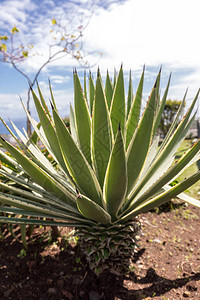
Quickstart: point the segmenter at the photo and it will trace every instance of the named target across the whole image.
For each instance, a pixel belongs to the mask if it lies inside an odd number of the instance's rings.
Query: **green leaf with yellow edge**
[[[109,117],[109,113],[108,108],[106,102],[104,91],[102,83],[100,76],[98,76],[96,81],[95,98],[93,108],[92,131],[92,159],[94,167],[100,183],[101,187],[103,187],[104,179],[108,162],[110,156],[112,145],[112,140],[111,125]]]
[[[158,153],[155,158],[150,167],[142,179],[138,187],[130,194],[128,198],[130,199],[134,199],[139,192],[151,181],[153,185],[153,179],[157,177],[157,173],[163,170],[164,169],[165,171],[166,164],[172,159],[181,143],[188,131],[191,125],[191,124],[195,117],[195,115],[190,119],[193,110],[198,98],[200,90],[199,90],[196,95],[188,111],[185,116],[179,124],[175,131],[174,131],[172,136],[169,139],[165,146],[162,149],[162,143],[160,147],[162,150],[159,149]]]
[[[94,98],[95,90],[94,82],[90,71],[89,80],[89,94],[90,110],[90,115],[92,115],[93,107]]]
[[[152,185],[151,185],[135,202],[133,198],[133,203],[130,207],[130,210],[132,210],[145,201],[150,198],[161,190],[161,188],[171,181],[174,178],[178,176],[179,172],[181,172],[195,156],[199,151],[200,149],[200,139],[199,141],[195,143],[192,147],[193,148],[188,149],[183,156],[170,167],[163,175],[158,178],[157,178],[156,182]]]
[[[125,148],[123,140],[122,133],[119,126],[119,129],[115,141],[111,154],[106,173],[104,185],[103,193],[107,208],[107,210],[114,220],[116,219],[117,213],[120,207],[124,200],[126,194],[127,186],[127,168],[126,159]]]
[[[87,92],[87,84],[86,75],[86,71],[84,71],[84,95],[87,103],[88,105]],[[77,46],[78,48],[78,45]]]
[[[155,92],[156,96],[155,95],[156,99],[155,108],[155,112],[157,115],[160,104],[160,86],[161,74],[162,66],[161,66],[158,74],[156,78],[156,94]]]
[[[165,90],[163,97],[158,109],[157,113],[155,117],[154,127],[153,131],[153,135],[154,137],[159,126],[161,118],[165,105],[168,93],[171,77],[171,74],[170,74],[166,89]]]
[[[128,117],[130,110],[133,100],[133,88],[131,75],[131,71],[130,69],[129,78],[129,85],[128,92],[127,105],[127,109],[126,116],[128,120]]]
[[[51,100],[53,104],[55,110],[56,109],[57,109],[56,103],[54,98],[52,89],[50,79],[49,80],[49,87],[51,96]],[[45,107],[43,104],[44,108],[45,108]]]
[[[30,160],[18,150],[9,143],[2,139],[2,143],[3,145],[11,154],[23,168],[27,174],[29,174],[34,181],[38,184],[44,188],[49,192],[56,196],[67,203],[69,203],[74,206],[73,201],[69,198],[71,198],[75,197],[59,183],[57,182],[53,179],[42,169],[38,167],[35,163]]]
[[[102,224],[107,224],[111,223],[111,216],[99,205],[87,197],[83,195],[79,195],[77,199],[77,204],[78,208],[82,215],[89,219]]]
[[[48,115],[49,119],[52,120],[52,118],[50,114],[49,110],[43,96],[39,86],[37,82],[37,86],[40,99],[42,105],[45,111]]]
[[[110,111],[111,104],[113,93],[113,87],[108,71],[107,72],[105,87],[105,93],[107,102],[108,108]]]
[[[115,88],[117,80],[117,72],[115,68],[114,69],[114,73],[113,86],[113,90]]]
[[[63,156],[70,172],[73,178],[81,192],[85,194],[98,204],[102,205],[102,193],[101,188],[95,174],[87,161],[84,156],[75,143],[71,135],[56,110],[53,110],[53,115],[57,134],[60,146],[62,150]]]
[[[74,72],[74,97],[75,115],[75,119],[77,134],[77,136],[80,148],[82,152],[86,158],[89,163],[90,165],[91,163],[91,152],[90,148],[91,132],[91,120],[89,111],[85,97],[83,93],[80,81],[76,72]]]
[[[44,107],[42,105],[33,90],[32,92],[33,98],[41,124],[49,144],[52,150],[55,155],[57,160],[60,164],[63,169],[66,173],[68,176],[69,174],[69,172],[64,161],[60,147],[57,145],[59,145],[57,136],[51,120],[49,116],[48,117],[48,112],[46,112]],[[44,103],[43,104],[45,107]]]
[[[76,144],[77,143],[78,143],[77,139],[77,135],[75,121],[74,111],[72,106],[70,102],[70,129],[72,137]]]
[[[152,132],[154,119],[155,99],[155,92],[156,86],[154,86],[140,121],[136,131],[129,145],[127,152],[127,164],[128,182],[127,193],[128,195],[141,172],[143,166],[152,140]]]
[[[179,183],[170,189],[153,198],[148,201],[147,201],[128,214],[124,216],[121,220],[123,221],[127,221],[138,215],[142,213],[144,213],[165,203],[171,199],[174,198],[180,194],[198,181],[200,180],[200,171],[198,171],[198,172],[190,176],[190,177]],[[200,208],[200,200],[196,201],[192,203]]]
[[[143,71],[141,77],[136,93],[134,100],[131,102],[131,101],[132,93],[130,90],[131,90],[131,85],[129,82],[129,90],[130,96],[129,94],[130,99],[127,101],[132,103],[128,117],[127,123],[126,140],[126,149],[127,149],[132,138],[137,127],[139,120],[141,111],[142,95],[143,91],[144,73],[145,68],[143,68]]]
[[[118,128],[120,122],[122,132],[124,136],[125,128],[125,99],[124,80],[123,71],[122,66],[121,66],[117,80],[114,91],[113,96],[112,102],[110,110],[110,114],[112,125],[114,136],[116,135]]]

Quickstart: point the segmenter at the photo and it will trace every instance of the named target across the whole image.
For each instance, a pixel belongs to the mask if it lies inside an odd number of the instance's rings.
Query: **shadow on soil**
[[[141,300],[147,297],[161,296],[172,289],[177,289],[182,287],[192,281],[196,281],[200,280],[200,272],[190,276],[176,279],[174,280],[170,280],[164,277],[159,276],[153,268],[148,268],[147,272],[145,277],[138,277],[133,271],[128,277],[124,276],[118,276],[106,271],[97,278],[96,279],[96,287],[95,289],[99,296],[93,299],[106,299],[113,300],[119,297],[120,299],[125,300]],[[91,285],[90,279],[85,278],[85,282],[82,282],[83,286],[80,288],[84,289],[84,284],[87,291],[88,289],[87,284],[90,282]],[[145,252],[145,249],[141,249],[138,253],[137,257],[135,258],[134,263],[138,260],[141,255]],[[132,285],[132,289],[124,287],[124,280],[128,281]],[[196,288],[192,286],[188,288],[192,289],[191,290]],[[93,281],[95,283],[95,277]],[[148,287],[142,287],[143,285]]]
[[[63,293],[68,295],[67,299],[74,300],[72,299],[107,300],[113,300],[117,298],[124,300],[141,300],[147,297],[158,297],[173,289],[178,289],[192,282],[200,280],[200,272],[187,277],[179,278],[172,280],[159,276],[154,269],[150,267],[147,271],[145,277],[139,277],[133,272],[126,276],[122,276],[106,271],[98,277],[86,267],[85,261],[80,259],[80,253],[78,247],[72,247],[68,245],[65,250],[58,253],[53,257],[47,256],[42,259],[40,254],[44,250],[44,246],[43,242],[35,243],[30,246],[26,256],[20,259],[17,255],[22,247],[19,242],[12,245],[1,242],[0,245],[2,252],[0,259],[0,265],[7,267],[1,270],[2,281],[0,284],[0,295],[4,296],[9,290],[9,299],[24,299],[28,299],[28,297],[33,297],[30,299],[64,299]],[[136,254],[133,264],[138,261],[145,251],[145,247]],[[57,295],[49,295],[48,291],[54,291],[55,288]],[[196,288],[191,285],[191,289]],[[127,286],[124,283],[126,280]],[[38,255],[35,255],[36,251]]]
[[[124,288],[123,284],[123,280],[128,278],[120,278],[119,285],[120,286],[121,284],[121,288],[118,287],[118,290],[116,290],[112,298],[106,298],[106,290],[104,290],[105,299],[111,299],[113,300],[117,298],[115,297],[120,297],[120,299],[129,299],[138,300],[143,299],[147,297],[161,296],[172,289],[177,289],[184,286],[191,281],[196,281],[200,280],[200,273],[197,273],[193,275],[186,278],[181,278],[173,280],[170,280],[163,277],[158,276],[153,268],[149,268],[145,277],[138,279],[136,275],[132,274],[129,278],[129,280],[135,283],[140,285],[151,284],[150,286],[144,288],[131,290],[129,289]],[[110,276],[107,277],[107,282],[113,284],[113,281],[117,279],[113,278],[109,278]]]

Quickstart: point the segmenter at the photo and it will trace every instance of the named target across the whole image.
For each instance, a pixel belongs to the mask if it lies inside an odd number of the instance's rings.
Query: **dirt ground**
[[[69,229],[60,231],[63,237],[54,242],[48,242],[49,228],[36,228],[32,240],[29,244],[29,250],[25,252],[21,243],[12,239],[7,229],[3,225],[2,229],[4,238],[0,238],[0,299],[39,299],[87,299],[91,300],[106,299],[112,300],[123,299],[160,299],[166,300],[183,299],[200,300],[200,209],[190,206],[180,206],[173,210],[161,212],[150,212],[141,216],[143,234],[139,243],[140,247],[132,266],[131,273],[125,276],[121,276],[113,273],[105,272],[97,278],[95,274],[88,270],[72,238],[69,239]]]

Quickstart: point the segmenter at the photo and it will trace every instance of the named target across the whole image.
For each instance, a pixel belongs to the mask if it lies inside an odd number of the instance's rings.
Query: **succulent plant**
[[[200,179],[200,171],[172,187],[170,183],[186,168],[200,159],[200,141],[196,142],[180,159],[174,162],[175,153],[184,139],[195,116],[193,111],[199,95],[199,91],[183,119],[179,122],[184,105],[186,94],[168,133],[160,145],[157,131],[167,96],[170,82],[170,75],[162,100],[160,96],[160,87],[161,69],[159,72],[144,110],[141,115],[144,69],[134,97],[133,92],[131,74],[129,79],[128,100],[125,99],[123,68],[122,66],[116,79],[113,84],[108,73],[104,89],[99,69],[95,85],[91,73],[89,77],[89,95],[86,94],[86,80],[84,86],[84,93],[77,72],[74,70],[74,109],[70,106],[70,128],[66,127],[58,112],[51,88],[51,99],[52,115],[38,86],[39,97],[32,91],[34,101],[40,121],[39,124],[26,112],[33,126],[35,138],[29,138],[26,132],[22,133],[12,122],[18,138],[3,121],[5,125],[18,143],[18,147],[13,146],[2,138],[2,145],[14,158],[9,157],[1,150],[1,155],[13,166],[12,170],[5,167],[0,170],[0,174],[10,180],[6,183],[0,182],[3,189],[0,193],[0,211],[6,214],[0,216],[0,222],[27,224],[44,224],[74,227],[79,238],[78,242],[89,263],[90,268],[98,274],[107,268],[114,268],[122,271],[126,270],[137,246],[137,237],[140,227],[138,216],[160,205],[177,196],[194,205],[200,206],[200,202],[182,192]],[[52,159],[50,160],[43,154],[41,148],[36,141],[38,138]],[[17,187],[11,183],[17,183]]]

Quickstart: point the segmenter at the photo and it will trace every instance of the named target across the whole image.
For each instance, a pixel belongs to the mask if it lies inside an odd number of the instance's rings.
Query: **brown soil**
[[[199,222],[200,218],[200,210],[190,206],[184,207],[182,206],[172,211],[159,213],[151,212],[141,216],[143,232],[140,242],[140,248],[132,267],[132,272],[128,275],[121,276],[113,273],[105,272],[97,278],[85,265],[84,260],[80,258],[80,254],[77,248],[73,246],[73,238],[69,244],[68,237],[69,231],[64,230],[60,233],[66,237],[58,238],[57,242],[49,242],[49,229],[36,228],[27,253],[24,253],[22,244],[12,238],[6,228],[2,226],[4,238],[0,240],[0,299],[54,299],[87,299],[91,300],[106,299],[138,299],[161,299],[165,300],[172,299],[200,299],[200,246],[199,242],[200,230]]]

